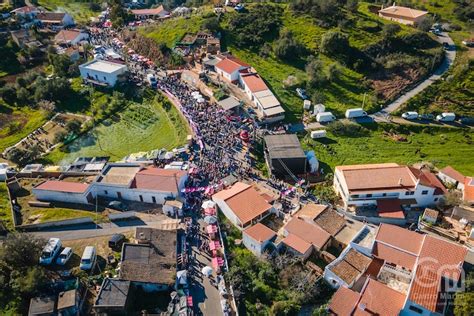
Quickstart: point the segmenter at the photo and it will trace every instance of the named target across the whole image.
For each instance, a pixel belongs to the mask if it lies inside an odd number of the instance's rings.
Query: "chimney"
[[[359,303],[358,305],[358,309],[359,309],[363,311],[367,310],[366,309],[366,304],[364,303]]]
[[[402,178],[399,178],[398,185],[402,186]]]
[[[396,6],[396,2],[393,2],[393,6],[395,7]]]

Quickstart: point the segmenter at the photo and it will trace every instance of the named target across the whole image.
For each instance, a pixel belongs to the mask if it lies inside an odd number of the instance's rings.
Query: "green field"
[[[2,221],[5,227],[9,230],[13,230],[13,224],[11,211],[10,207],[8,194],[6,184],[2,182],[0,182],[0,221]]]
[[[79,138],[61,150],[56,150],[44,158],[47,162],[56,163],[64,163],[73,161],[76,158],[82,156],[110,156],[112,160],[120,159],[134,152],[147,151],[164,148],[170,149],[180,146],[184,144],[188,133],[187,125],[174,107],[167,102],[168,110],[162,104],[155,101],[149,101],[142,104],[133,103],[126,109],[119,114],[108,119],[95,128],[89,133]]]
[[[319,161],[327,173],[337,165],[350,164],[392,162],[403,164],[413,164],[419,162],[430,162],[440,168],[450,165],[466,175],[474,175],[474,166],[472,158],[474,154],[474,135],[469,129],[462,130],[453,128],[433,127],[387,124],[363,124],[360,132],[349,135],[338,135],[328,132],[328,138],[320,140],[311,140],[308,134],[302,141],[304,148],[314,150]],[[406,141],[395,141],[395,136],[406,137]]]
[[[69,13],[74,19],[78,23],[85,23],[89,22],[91,17],[97,17],[100,11],[95,11],[91,10],[89,3],[91,2],[102,3],[95,1],[88,1],[66,0],[39,0],[38,3],[40,5],[51,11],[60,11]]]

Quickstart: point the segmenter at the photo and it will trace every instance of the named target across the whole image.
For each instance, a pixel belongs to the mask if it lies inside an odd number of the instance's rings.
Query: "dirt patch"
[[[384,132],[383,135],[397,142],[406,142],[408,141],[407,137],[394,133]]]
[[[27,117],[21,114],[10,114],[0,113],[0,130],[2,130],[8,126],[8,124],[14,122],[18,122],[18,130],[21,130],[23,127],[27,122]],[[8,136],[8,133],[2,133],[4,132],[0,133],[0,138]]]
[[[370,78],[371,84],[376,93],[378,97],[386,101],[394,100],[397,97],[412,84],[420,79],[422,75],[419,70],[413,69],[407,69],[396,73],[390,73],[380,72],[375,74]]]

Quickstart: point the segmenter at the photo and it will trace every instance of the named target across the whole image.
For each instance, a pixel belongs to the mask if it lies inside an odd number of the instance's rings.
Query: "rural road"
[[[370,116],[376,121],[388,121],[387,116],[391,113],[399,109],[400,106],[421,92],[433,83],[441,78],[441,77],[451,66],[454,62],[456,55],[456,50],[455,45],[448,33],[442,32],[436,39],[441,43],[445,42],[449,45],[450,49],[445,51],[445,55],[446,57],[438,68],[431,76],[420,83],[411,90],[406,92],[394,101],[386,106],[385,108],[380,111],[373,114]]]

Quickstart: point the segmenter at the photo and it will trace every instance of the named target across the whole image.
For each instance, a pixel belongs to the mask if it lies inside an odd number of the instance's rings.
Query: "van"
[[[117,249],[121,248],[122,245],[125,240],[125,236],[122,234],[115,234],[109,239],[108,244],[109,248],[113,249]]]
[[[366,112],[361,108],[353,108],[355,109],[350,109],[346,110],[345,115],[346,118],[349,119],[358,118],[367,116],[367,112]]]
[[[91,246],[87,246],[84,250],[80,263],[80,269],[83,270],[91,270],[94,266],[96,262],[96,251],[95,247]]]
[[[68,247],[64,248],[62,252],[61,252],[56,260],[56,264],[64,266],[69,260],[72,256],[73,254],[72,248]]]
[[[154,75],[152,74],[147,74],[147,80],[151,87],[156,87],[157,85],[157,81]]]
[[[436,120],[440,122],[452,122],[454,121],[456,117],[455,113],[449,112],[444,112],[436,117]]]
[[[402,114],[402,118],[406,119],[407,120],[413,120],[418,119],[419,116],[417,112],[411,111],[407,112],[406,112]]]
[[[45,246],[42,251],[39,261],[39,263],[44,265],[48,265],[53,263],[55,258],[59,253],[62,245],[60,239],[58,238],[50,238]]]
[[[312,139],[315,139],[322,138],[326,137],[326,131],[324,130],[315,130],[317,131],[312,131],[311,134],[310,133]]]
[[[336,118],[331,112],[321,112],[316,115],[316,118],[317,122],[323,123],[324,122],[331,122],[337,119]]]

